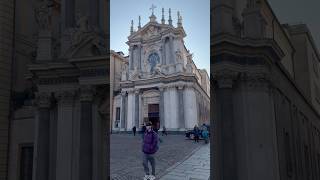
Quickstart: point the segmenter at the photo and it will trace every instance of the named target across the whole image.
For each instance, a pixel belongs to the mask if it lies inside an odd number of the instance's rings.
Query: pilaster
[[[247,38],[261,39],[266,37],[266,29],[267,23],[264,16],[263,16],[261,8],[255,4],[256,2],[251,1],[251,2],[247,8],[243,10],[243,23],[244,29],[243,27],[244,36]]]
[[[133,68],[134,60],[133,56],[134,52],[133,54],[133,49],[131,46],[129,49],[129,75],[131,70],[132,72]]]
[[[75,97],[75,91],[70,90],[68,91],[61,91],[56,93],[56,97],[58,101],[58,123],[57,127],[58,131],[57,135],[57,159],[56,166],[57,164],[56,173],[56,178],[60,180],[68,180],[72,179],[72,168],[73,146],[73,140],[72,136],[73,122],[73,109]]]
[[[216,101],[216,105],[214,110],[215,114],[215,124],[213,132],[214,132],[214,142],[215,146],[214,151],[214,158],[216,158],[215,165],[214,179],[225,179],[230,180],[237,179],[237,166],[236,149],[235,138],[234,131],[235,133],[234,125],[235,121],[233,106],[233,87],[236,74],[233,72],[223,71],[225,72],[216,72],[215,77],[214,77],[217,83],[217,86],[215,86]],[[236,172],[234,173],[228,173],[230,172]]]
[[[164,114],[165,112],[164,107],[165,109],[164,102],[164,87],[159,87],[160,95],[160,106],[159,104],[160,108],[159,106],[160,112],[160,124],[161,128],[160,126],[161,129],[164,125],[165,127],[165,114]]]
[[[139,109],[140,111],[139,106],[139,94],[140,94],[139,90],[135,90],[135,94],[134,92],[135,98],[135,103],[134,101],[135,105],[135,119],[134,119],[135,121],[133,126],[136,126],[137,129],[139,126]]]
[[[49,111],[51,103],[50,102],[50,94],[45,92],[41,92],[36,95],[36,97],[38,108],[38,116],[36,126],[36,139],[35,158],[34,156],[35,162],[35,180],[49,179],[49,168],[50,136],[50,111]]]
[[[233,25],[233,14],[234,9],[232,1],[234,0],[215,0],[217,1],[213,1],[213,22],[217,22],[215,23],[220,25],[218,26],[212,26],[213,30],[213,35],[222,34],[222,33],[231,34],[235,34],[235,31]]]
[[[178,113],[179,126],[180,130],[184,131],[186,127],[184,113],[184,94],[183,96],[184,86],[182,85],[178,85],[178,111],[179,115]]]
[[[125,116],[126,112],[126,101],[127,95],[126,91],[122,91],[121,94],[121,112],[120,121],[120,125],[121,129],[127,128],[126,127],[126,117],[125,119],[126,115]]]
[[[133,89],[129,90],[128,91],[128,95],[127,116],[126,129],[127,131],[131,131],[132,128],[134,123],[135,123],[135,115],[136,117],[135,110],[135,90]]]
[[[92,177],[92,159],[93,137],[93,133],[92,128],[93,130],[92,109],[93,92],[91,86],[82,86],[80,90],[81,115],[80,116],[80,143],[79,152],[80,150],[79,157],[80,155],[79,164],[79,180],[84,180],[91,179]]]

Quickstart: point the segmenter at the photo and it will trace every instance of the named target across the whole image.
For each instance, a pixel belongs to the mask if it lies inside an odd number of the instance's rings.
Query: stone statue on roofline
[[[53,7],[53,3],[52,2],[47,0],[43,0],[37,4],[37,6],[34,11],[35,15],[35,17],[36,21],[39,26],[40,30],[49,30],[51,14],[51,8]]]

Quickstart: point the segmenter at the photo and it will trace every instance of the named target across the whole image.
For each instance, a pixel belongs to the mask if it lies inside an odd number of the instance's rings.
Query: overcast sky
[[[309,28],[312,34],[317,46],[318,50],[320,49],[320,0],[269,0],[270,5],[271,5],[273,10],[277,16],[281,23],[302,23],[306,24]]]
[[[158,7],[154,10],[158,22],[161,22],[161,9],[165,7],[165,15],[166,23],[168,23],[168,10],[170,7],[172,12],[171,15],[173,20],[173,24],[176,28],[177,20],[177,11],[179,11],[183,19],[183,26],[187,35],[185,39],[185,46],[189,51],[195,55],[193,59],[198,68],[202,69],[206,69],[209,74],[210,72],[210,0],[111,0],[110,5],[110,46],[112,50],[119,51],[123,51],[128,56],[128,45],[124,42],[128,41],[128,37],[130,34],[130,28],[131,20],[134,20],[134,28],[137,29],[139,14],[141,17],[141,25],[144,26],[149,20],[151,13],[150,7],[153,4]]]

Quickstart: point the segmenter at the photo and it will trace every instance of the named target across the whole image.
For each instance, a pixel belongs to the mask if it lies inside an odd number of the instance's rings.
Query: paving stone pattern
[[[168,173],[161,178],[160,180],[208,180],[210,177],[210,144],[206,144],[208,145],[203,146],[195,152],[186,160],[181,163],[174,166],[168,169],[167,170]]]
[[[111,179],[116,180],[128,180],[143,179],[144,173],[142,163],[142,154],[141,150],[142,146],[142,139],[140,134],[134,136],[131,134],[113,134],[109,137],[111,138],[110,143],[110,167]],[[184,161],[187,160],[191,161],[193,159],[187,159],[192,156],[195,160],[199,160],[200,157],[204,158],[203,156],[197,157],[191,155],[200,148],[201,151],[203,146],[207,147],[209,145],[204,145],[203,141],[196,143],[193,141],[185,139],[184,135],[169,135],[167,136],[161,136],[162,142],[156,155],[156,174],[157,180],[163,176],[168,173],[167,169],[174,167],[178,164],[180,164]],[[188,168],[187,163],[183,168]],[[191,168],[193,167],[190,163],[189,166]],[[209,155],[208,158],[208,163],[209,161]]]

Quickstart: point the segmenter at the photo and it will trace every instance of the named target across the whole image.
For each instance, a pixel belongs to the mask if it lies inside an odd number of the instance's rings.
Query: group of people
[[[164,125],[162,131],[162,136],[166,135],[167,137],[168,134],[166,130],[166,128]],[[141,132],[141,133],[143,137],[146,130],[146,126],[144,125],[143,124]],[[133,134],[135,137],[136,133],[136,129],[137,130],[135,125],[132,129]],[[158,134],[159,129],[157,128],[153,128],[154,131]]]
[[[194,135],[194,140],[195,142],[199,142],[200,136],[201,135],[203,139],[204,139],[206,144],[208,143],[209,137],[209,132],[208,128],[206,124],[203,124],[200,129],[196,124],[194,127],[194,131],[193,129]]]

